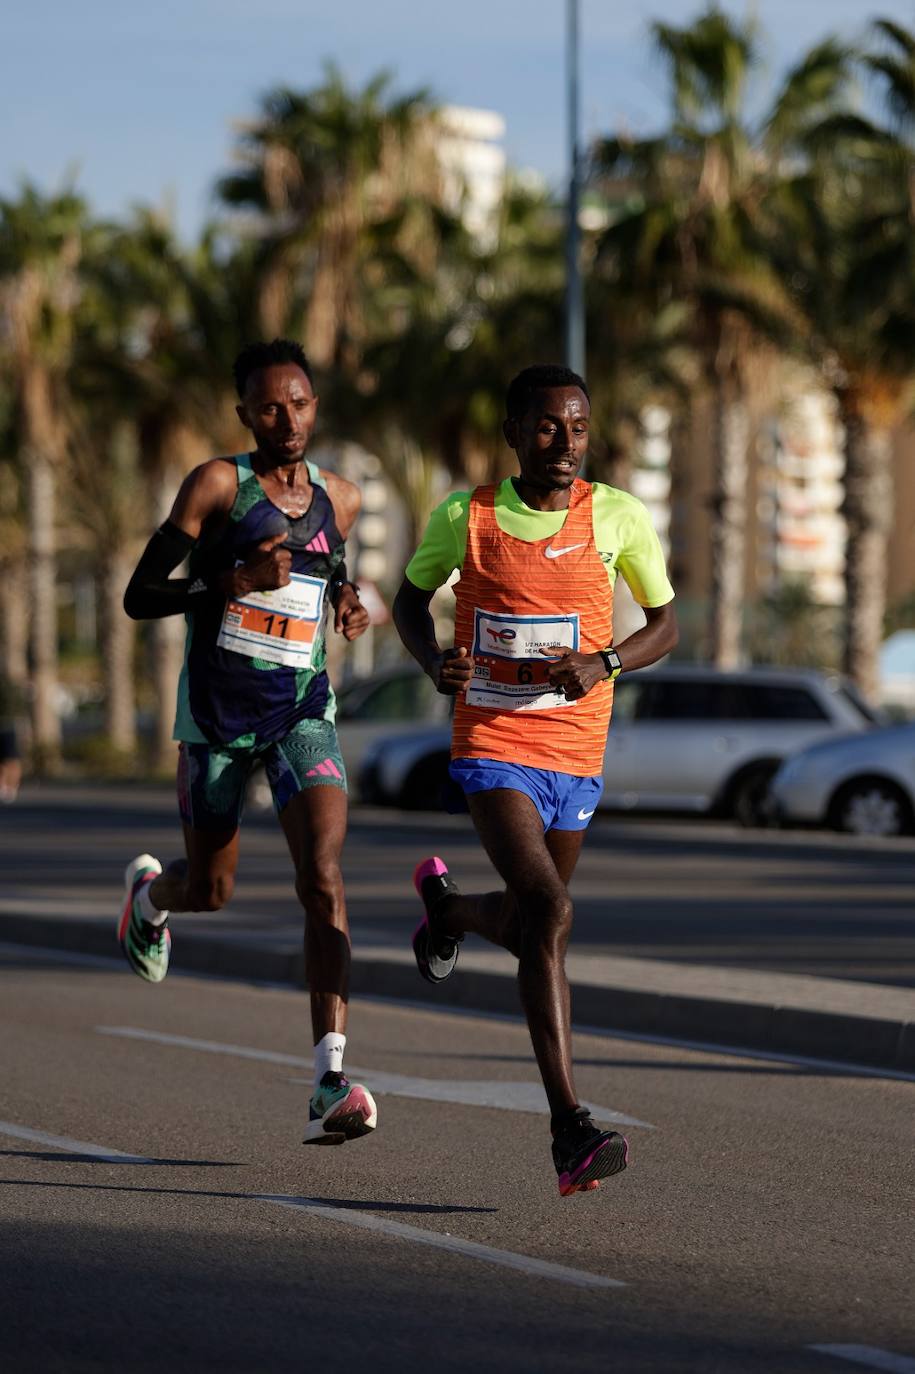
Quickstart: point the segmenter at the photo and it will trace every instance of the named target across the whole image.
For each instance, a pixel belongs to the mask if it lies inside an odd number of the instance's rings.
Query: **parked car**
[[[810,670],[755,669],[739,672],[722,672],[709,667],[666,665],[623,676],[616,684],[613,720],[605,759],[602,809],[672,811],[733,816],[745,825],[764,821],[767,788],[781,761],[796,750],[830,735],[868,730],[877,719],[851,685],[839,677]],[[437,805],[449,757],[449,730],[446,726],[401,731],[396,739],[382,736],[364,756],[359,793],[368,800],[418,809]]]
[[[437,692],[431,680],[411,661],[354,682],[338,692],[336,720],[339,740],[351,791],[356,796],[360,795],[359,781],[365,756],[379,738],[393,739],[412,734],[424,723],[442,728],[446,735],[450,734],[451,701]]]
[[[776,819],[782,824],[827,826],[850,834],[888,837],[915,834],[915,721],[831,741],[825,741],[795,753],[780,766],[769,791]]]

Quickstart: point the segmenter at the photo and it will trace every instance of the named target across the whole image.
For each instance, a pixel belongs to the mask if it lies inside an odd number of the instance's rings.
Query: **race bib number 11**
[[[251,593],[243,598],[231,599],[227,602],[217,642],[220,647],[243,655],[294,668],[306,669],[311,667],[315,643],[323,616],[326,581],[302,574],[292,574],[290,585],[273,590]]]
[[[519,710],[550,710],[570,707],[576,704],[550,686],[547,673],[551,650],[566,648],[577,650],[579,645],[579,618],[577,614],[561,616],[513,616],[491,613],[475,609],[473,650],[474,675],[466,695],[467,704],[496,711]]]

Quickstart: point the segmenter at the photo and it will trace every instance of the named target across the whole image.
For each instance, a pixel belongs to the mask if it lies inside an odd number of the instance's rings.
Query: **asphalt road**
[[[0,1126],[0,1365],[9,1374],[270,1372],[317,1369],[556,1371],[830,1374],[854,1368],[915,1370],[913,1083],[650,1045],[596,1034],[578,1037],[579,1090],[605,1118],[630,1117],[631,1168],[593,1193],[560,1200],[549,1156],[545,1116],[525,1030],[514,1022],[359,1001],[352,1009],[348,1063],[379,1096],[379,1129],[374,1136],[333,1150],[299,1146],[310,1083],[303,994],[172,975],[159,989],[145,986],[119,965],[3,946],[0,950],[0,1031],[4,1077]]]
[[[750,832],[710,822],[651,822],[597,818],[589,833],[573,886],[576,908],[574,949],[719,966],[797,972],[915,987],[915,842],[858,840],[825,834]],[[0,812],[0,913],[66,915],[109,921],[119,904],[123,865],[145,849],[165,860],[180,853],[180,831],[171,789],[30,786],[16,805]],[[417,914],[410,876],[418,858],[440,852],[465,890],[481,890],[496,883],[467,818],[353,808],[344,867],[355,939],[403,944]],[[221,914],[175,920],[176,939],[184,922],[241,933],[254,926],[269,939],[302,927],[284,840],[271,811],[245,817],[239,879],[233,903]]]

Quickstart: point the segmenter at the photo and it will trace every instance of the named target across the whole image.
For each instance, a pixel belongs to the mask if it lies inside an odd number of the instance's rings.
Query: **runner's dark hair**
[[[542,390],[563,387],[577,387],[581,389],[590,402],[590,396],[584,379],[572,370],[563,366],[551,364],[540,364],[527,367],[512,380],[507,389],[506,396],[506,414],[509,419],[519,419],[525,414],[533,396]]]
[[[292,363],[299,366],[313,386],[313,376],[311,366],[299,342],[281,338],[276,338],[269,343],[262,341],[249,344],[239,353],[233,365],[233,373],[238,396],[243,399],[247,381],[251,374],[268,366]]]

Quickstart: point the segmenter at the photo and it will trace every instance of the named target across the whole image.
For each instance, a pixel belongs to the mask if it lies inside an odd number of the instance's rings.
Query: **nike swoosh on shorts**
[[[586,812],[580,809],[578,813],[578,819],[583,820],[590,818],[594,814],[594,810],[588,811]]]
[[[546,558],[555,559],[575,550],[585,547],[585,542],[574,545],[554,549],[551,544],[546,547],[544,551]]]

